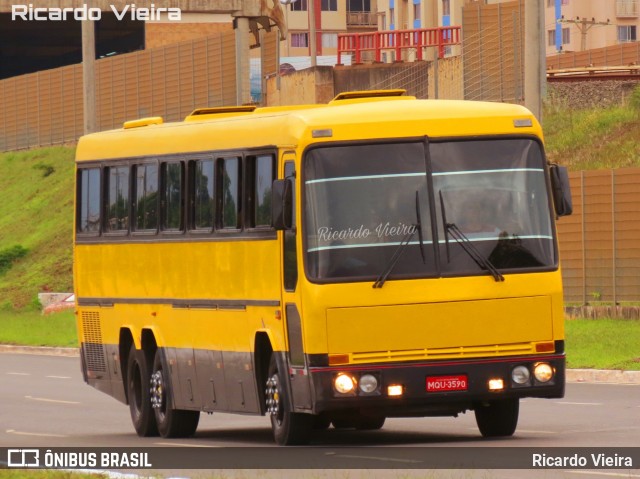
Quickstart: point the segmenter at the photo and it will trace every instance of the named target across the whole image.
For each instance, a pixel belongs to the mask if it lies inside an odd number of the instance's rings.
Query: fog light
[[[503,379],[490,379],[488,384],[489,386],[489,390],[494,391],[500,390],[504,389],[504,383]]]
[[[392,385],[388,386],[388,395],[391,396],[401,396],[403,393],[403,386],[401,385]]]
[[[337,392],[341,394],[348,394],[353,392],[356,386],[354,378],[351,377],[345,374],[341,373],[335,378],[334,382],[334,386]]]
[[[553,368],[547,363],[540,363],[535,365],[534,370],[534,375],[536,380],[541,383],[546,383],[550,381],[553,377],[554,373]]]
[[[527,384],[530,380],[530,374],[529,369],[525,366],[521,365],[515,367],[512,371],[512,378],[515,383],[521,385]]]
[[[378,382],[377,378],[373,375],[369,374],[364,374],[366,375],[361,376],[358,385],[360,390],[364,393],[369,394],[374,392],[378,387]]]

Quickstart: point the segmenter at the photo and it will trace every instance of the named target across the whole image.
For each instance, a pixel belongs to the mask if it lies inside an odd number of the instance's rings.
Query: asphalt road
[[[144,447],[174,446],[198,448],[239,447],[274,447],[268,418],[224,414],[202,415],[196,436],[188,439],[137,438],[130,421],[128,407],[82,382],[78,358],[12,354],[0,354],[0,447]],[[365,468],[368,460],[381,460],[356,454],[343,453],[347,448],[379,446],[392,453],[415,448],[508,447],[553,448],[559,447],[619,448],[640,446],[640,385],[626,385],[570,383],[564,399],[528,399],[521,402],[519,426],[514,437],[488,441],[481,438],[472,412],[453,418],[388,419],[382,430],[370,432],[328,430],[317,433],[312,442],[318,452],[323,451],[328,462],[339,460],[349,469]],[[581,473],[597,477],[619,477],[640,478],[639,466],[635,463],[632,470],[590,471],[528,471],[494,470],[480,477],[518,477],[575,477]],[[438,471],[433,475],[406,472],[400,477],[477,477],[457,471]],[[360,477],[357,470],[345,476],[316,471],[308,477]],[[392,457],[389,467],[397,468],[410,463]],[[288,471],[276,477],[300,477]],[[263,472],[262,477],[273,477]]]

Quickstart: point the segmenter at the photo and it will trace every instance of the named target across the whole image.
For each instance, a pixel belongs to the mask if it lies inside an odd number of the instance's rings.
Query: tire
[[[314,415],[313,418],[313,429],[316,430],[326,430],[330,427],[331,423],[331,418],[324,414],[320,414],[318,415]]]
[[[127,395],[132,422],[138,436],[143,437],[158,436],[158,431],[154,413],[151,406],[150,397],[150,369],[147,358],[143,350],[137,350],[132,344],[127,361]]]
[[[483,437],[499,437],[512,436],[516,429],[518,421],[519,411],[519,399],[508,399],[496,400],[478,404],[475,408],[475,416],[478,427]]]
[[[360,415],[356,418],[355,425],[356,429],[361,430],[378,430],[382,428],[386,420],[386,416],[370,416]]]
[[[183,410],[173,409],[173,397],[167,375],[168,371],[165,365],[162,352],[159,348],[155,355],[150,382],[150,399],[154,413],[156,423],[159,434],[165,438],[172,438],[189,437],[195,434],[199,421],[200,415],[200,411]]]
[[[286,376],[279,371],[276,361],[275,354],[272,354],[268,371],[265,393],[266,410],[270,417],[273,434],[275,442],[279,445],[302,445],[307,444],[314,425],[314,417],[310,414],[293,413],[290,409],[290,403],[286,387],[284,387],[284,378]]]

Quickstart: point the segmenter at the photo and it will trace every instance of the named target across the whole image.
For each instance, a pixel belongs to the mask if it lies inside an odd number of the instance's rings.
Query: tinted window
[[[255,227],[266,227],[271,226],[271,189],[274,177],[274,163],[272,155],[263,155],[252,159],[253,167],[252,177],[253,182],[253,186],[251,194],[253,198],[253,203],[251,223]]]
[[[107,181],[107,191],[106,220],[105,225],[106,231],[114,232],[119,231],[127,231],[129,227],[129,166],[119,166],[108,168]]]
[[[164,183],[163,192],[163,206],[162,210],[163,222],[163,229],[168,230],[182,230],[183,182],[183,168],[180,162],[174,163],[163,163],[163,170]]]
[[[356,278],[373,280],[386,269],[402,241],[409,241],[394,267],[390,278],[401,276],[430,275],[435,274],[434,249],[431,239],[424,142],[411,143],[339,146],[313,149],[307,155],[305,161],[305,228],[307,271],[312,278]],[[418,235],[416,230],[417,216],[416,193],[418,193],[426,265],[422,261]]]
[[[193,174],[193,225],[195,229],[213,229],[215,207],[214,184],[214,160],[198,160],[192,162]]]
[[[240,227],[239,221],[240,201],[240,158],[227,158],[218,160],[218,167],[220,194],[219,200],[220,204],[220,224],[222,228],[229,229],[236,229]]]
[[[136,176],[135,189],[135,229],[139,231],[157,229],[158,223],[158,168],[157,164],[140,164],[135,167]]]
[[[450,233],[445,236],[444,223],[455,226],[473,245],[499,269],[512,269],[554,265],[554,243],[542,151],[538,143],[528,139],[511,139],[505,140],[465,141],[435,143],[429,144],[433,169],[433,182],[437,207],[439,233],[443,271],[454,273],[476,272],[479,267],[465,250],[464,245]]]
[[[78,213],[78,218],[77,231],[80,233],[99,233],[100,229],[100,168],[88,168],[79,170]]]

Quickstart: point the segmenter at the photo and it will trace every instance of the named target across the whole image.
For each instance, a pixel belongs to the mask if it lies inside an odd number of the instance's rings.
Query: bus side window
[[[240,212],[242,208],[241,202],[240,189],[241,181],[240,158],[234,157],[232,158],[222,158],[217,160],[217,212],[218,218],[217,223],[220,229],[231,229],[236,230],[241,228],[240,219]]]
[[[147,231],[145,232],[157,231],[158,221],[158,166],[156,163],[137,164],[135,168],[134,221],[135,219],[134,229],[137,231]]]
[[[127,232],[129,228],[129,189],[130,171],[128,166],[114,166],[105,169],[105,183],[106,196],[105,215],[106,217],[104,226],[106,232],[119,233],[123,234]]]
[[[162,190],[161,207],[162,229],[168,231],[181,231],[183,228],[182,214],[183,210],[183,169],[182,162],[168,162],[162,164]]]
[[[214,160],[196,160],[190,162],[190,202],[191,228],[196,230],[205,231],[212,231],[214,226],[215,210],[215,175]]]
[[[77,232],[83,234],[92,234],[97,235],[100,231],[100,222],[101,218],[100,209],[100,200],[101,196],[100,185],[100,168],[85,168],[78,171],[78,198],[77,203],[78,207],[77,216]]]
[[[251,228],[271,228],[271,209],[272,183],[275,177],[275,163],[273,155],[269,154],[247,157],[246,187],[247,201],[247,226]]]
[[[295,163],[292,161],[286,161],[284,167],[285,178],[291,178],[295,181],[290,182],[293,186],[292,197],[293,201],[292,222],[292,228],[284,231],[284,238],[283,251],[284,287],[286,291],[295,291],[298,278],[297,251],[296,240],[296,202],[295,179]]]

